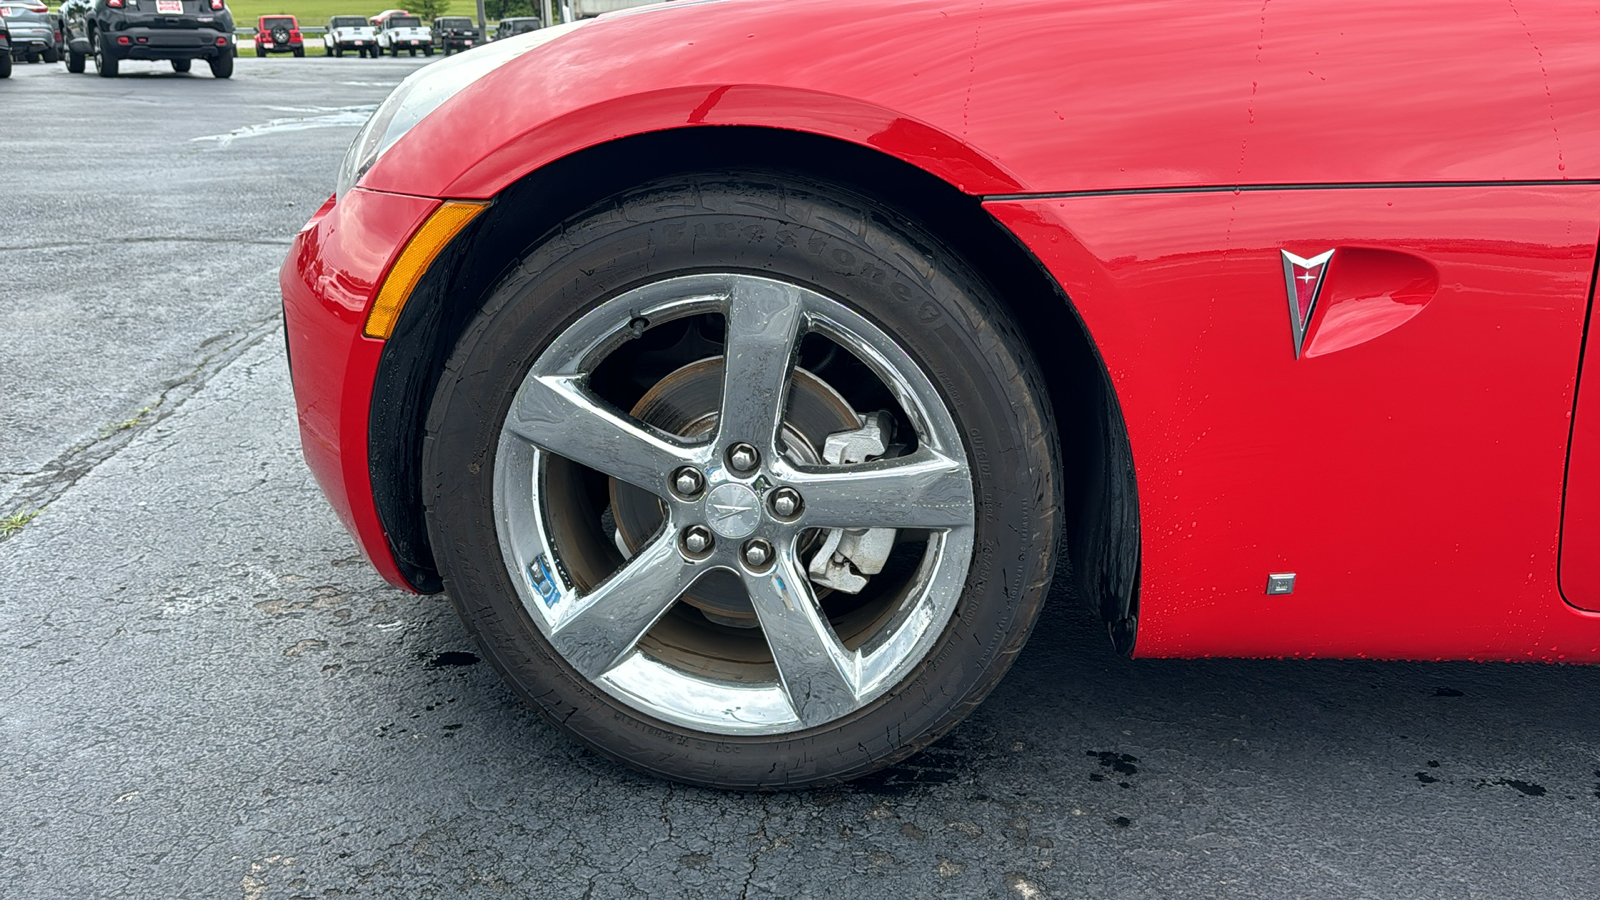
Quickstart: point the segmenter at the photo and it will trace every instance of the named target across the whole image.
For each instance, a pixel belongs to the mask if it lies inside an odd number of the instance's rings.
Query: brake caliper
[[[891,528],[837,529],[827,529],[823,542],[808,564],[808,574],[812,583],[850,594],[859,593],[869,581],[868,577],[882,571],[895,540],[896,530]],[[885,456],[893,425],[888,413],[880,411],[860,417],[861,427],[856,430],[828,435],[822,455],[829,464],[840,465],[860,463]]]

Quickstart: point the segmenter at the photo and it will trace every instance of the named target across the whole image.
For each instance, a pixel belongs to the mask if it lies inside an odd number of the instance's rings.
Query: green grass
[[[102,429],[101,437],[104,438],[121,431],[129,430],[139,425],[144,417],[153,410],[154,406],[147,406],[139,410],[130,418],[121,422],[111,424]]]
[[[324,27],[330,17],[337,15],[356,15],[369,16],[390,8],[410,8],[403,2],[383,2],[339,0],[229,0],[228,5],[232,12],[236,28],[252,28],[261,15],[289,14],[296,16],[300,25],[307,27]],[[450,0],[446,14],[476,17],[476,0]],[[321,42],[319,37],[307,41],[308,45],[314,44],[320,48]],[[308,52],[321,52],[308,46]]]
[[[7,538],[18,532],[38,515],[39,510],[24,512],[19,512],[0,518],[0,539]]]

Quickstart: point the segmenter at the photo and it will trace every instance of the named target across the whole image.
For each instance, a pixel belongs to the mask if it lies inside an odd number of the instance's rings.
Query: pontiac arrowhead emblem
[[[741,539],[754,533],[759,525],[761,517],[759,500],[754,492],[742,484],[735,482],[727,482],[717,486],[708,492],[705,500],[708,522],[713,531],[725,538]]]
[[[1296,359],[1300,358],[1307,330],[1319,296],[1328,265],[1335,251],[1329,250],[1307,260],[1283,249],[1282,253]]]

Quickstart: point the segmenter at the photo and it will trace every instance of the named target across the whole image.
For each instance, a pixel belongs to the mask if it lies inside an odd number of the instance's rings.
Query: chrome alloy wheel
[[[580,317],[537,356],[513,398],[501,428],[494,463],[494,513],[500,550],[525,611],[568,665],[612,697],[652,717],[699,731],[729,735],[775,734],[821,726],[862,709],[908,676],[951,620],[972,559],[975,517],[972,475],[954,418],[922,369],[890,335],[840,302],[794,284],[749,274],[700,274],[658,281],[616,296]],[[709,431],[672,434],[623,412],[591,390],[589,378],[617,348],[659,324],[710,313],[724,323],[723,388]],[[797,445],[785,416],[803,371],[797,367],[801,339],[819,334],[859,360],[891,394],[910,430],[904,453],[852,464],[827,464]],[[803,556],[818,553],[819,535],[843,529],[890,529],[920,539],[921,555],[871,616],[831,620]],[[600,551],[568,536],[593,526],[574,520],[572,463],[649,493],[660,505],[660,526],[635,549],[615,540],[624,558],[610,570],[594,561]],[[743,584],[769,661],[741,664],[716,641],[685,642],[651,636],[692,588],[731,577]]]

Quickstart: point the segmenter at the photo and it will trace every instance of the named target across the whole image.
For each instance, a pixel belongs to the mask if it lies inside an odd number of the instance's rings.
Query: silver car
[[[59,27],[52,16],[47,13],[34,11],[26,6],[10,4],[0,4],[0,15],[4,18],[10,34],[11,55],[15,60],[33,63],[41,60],[50,64],[59,61],[61,41]]]

